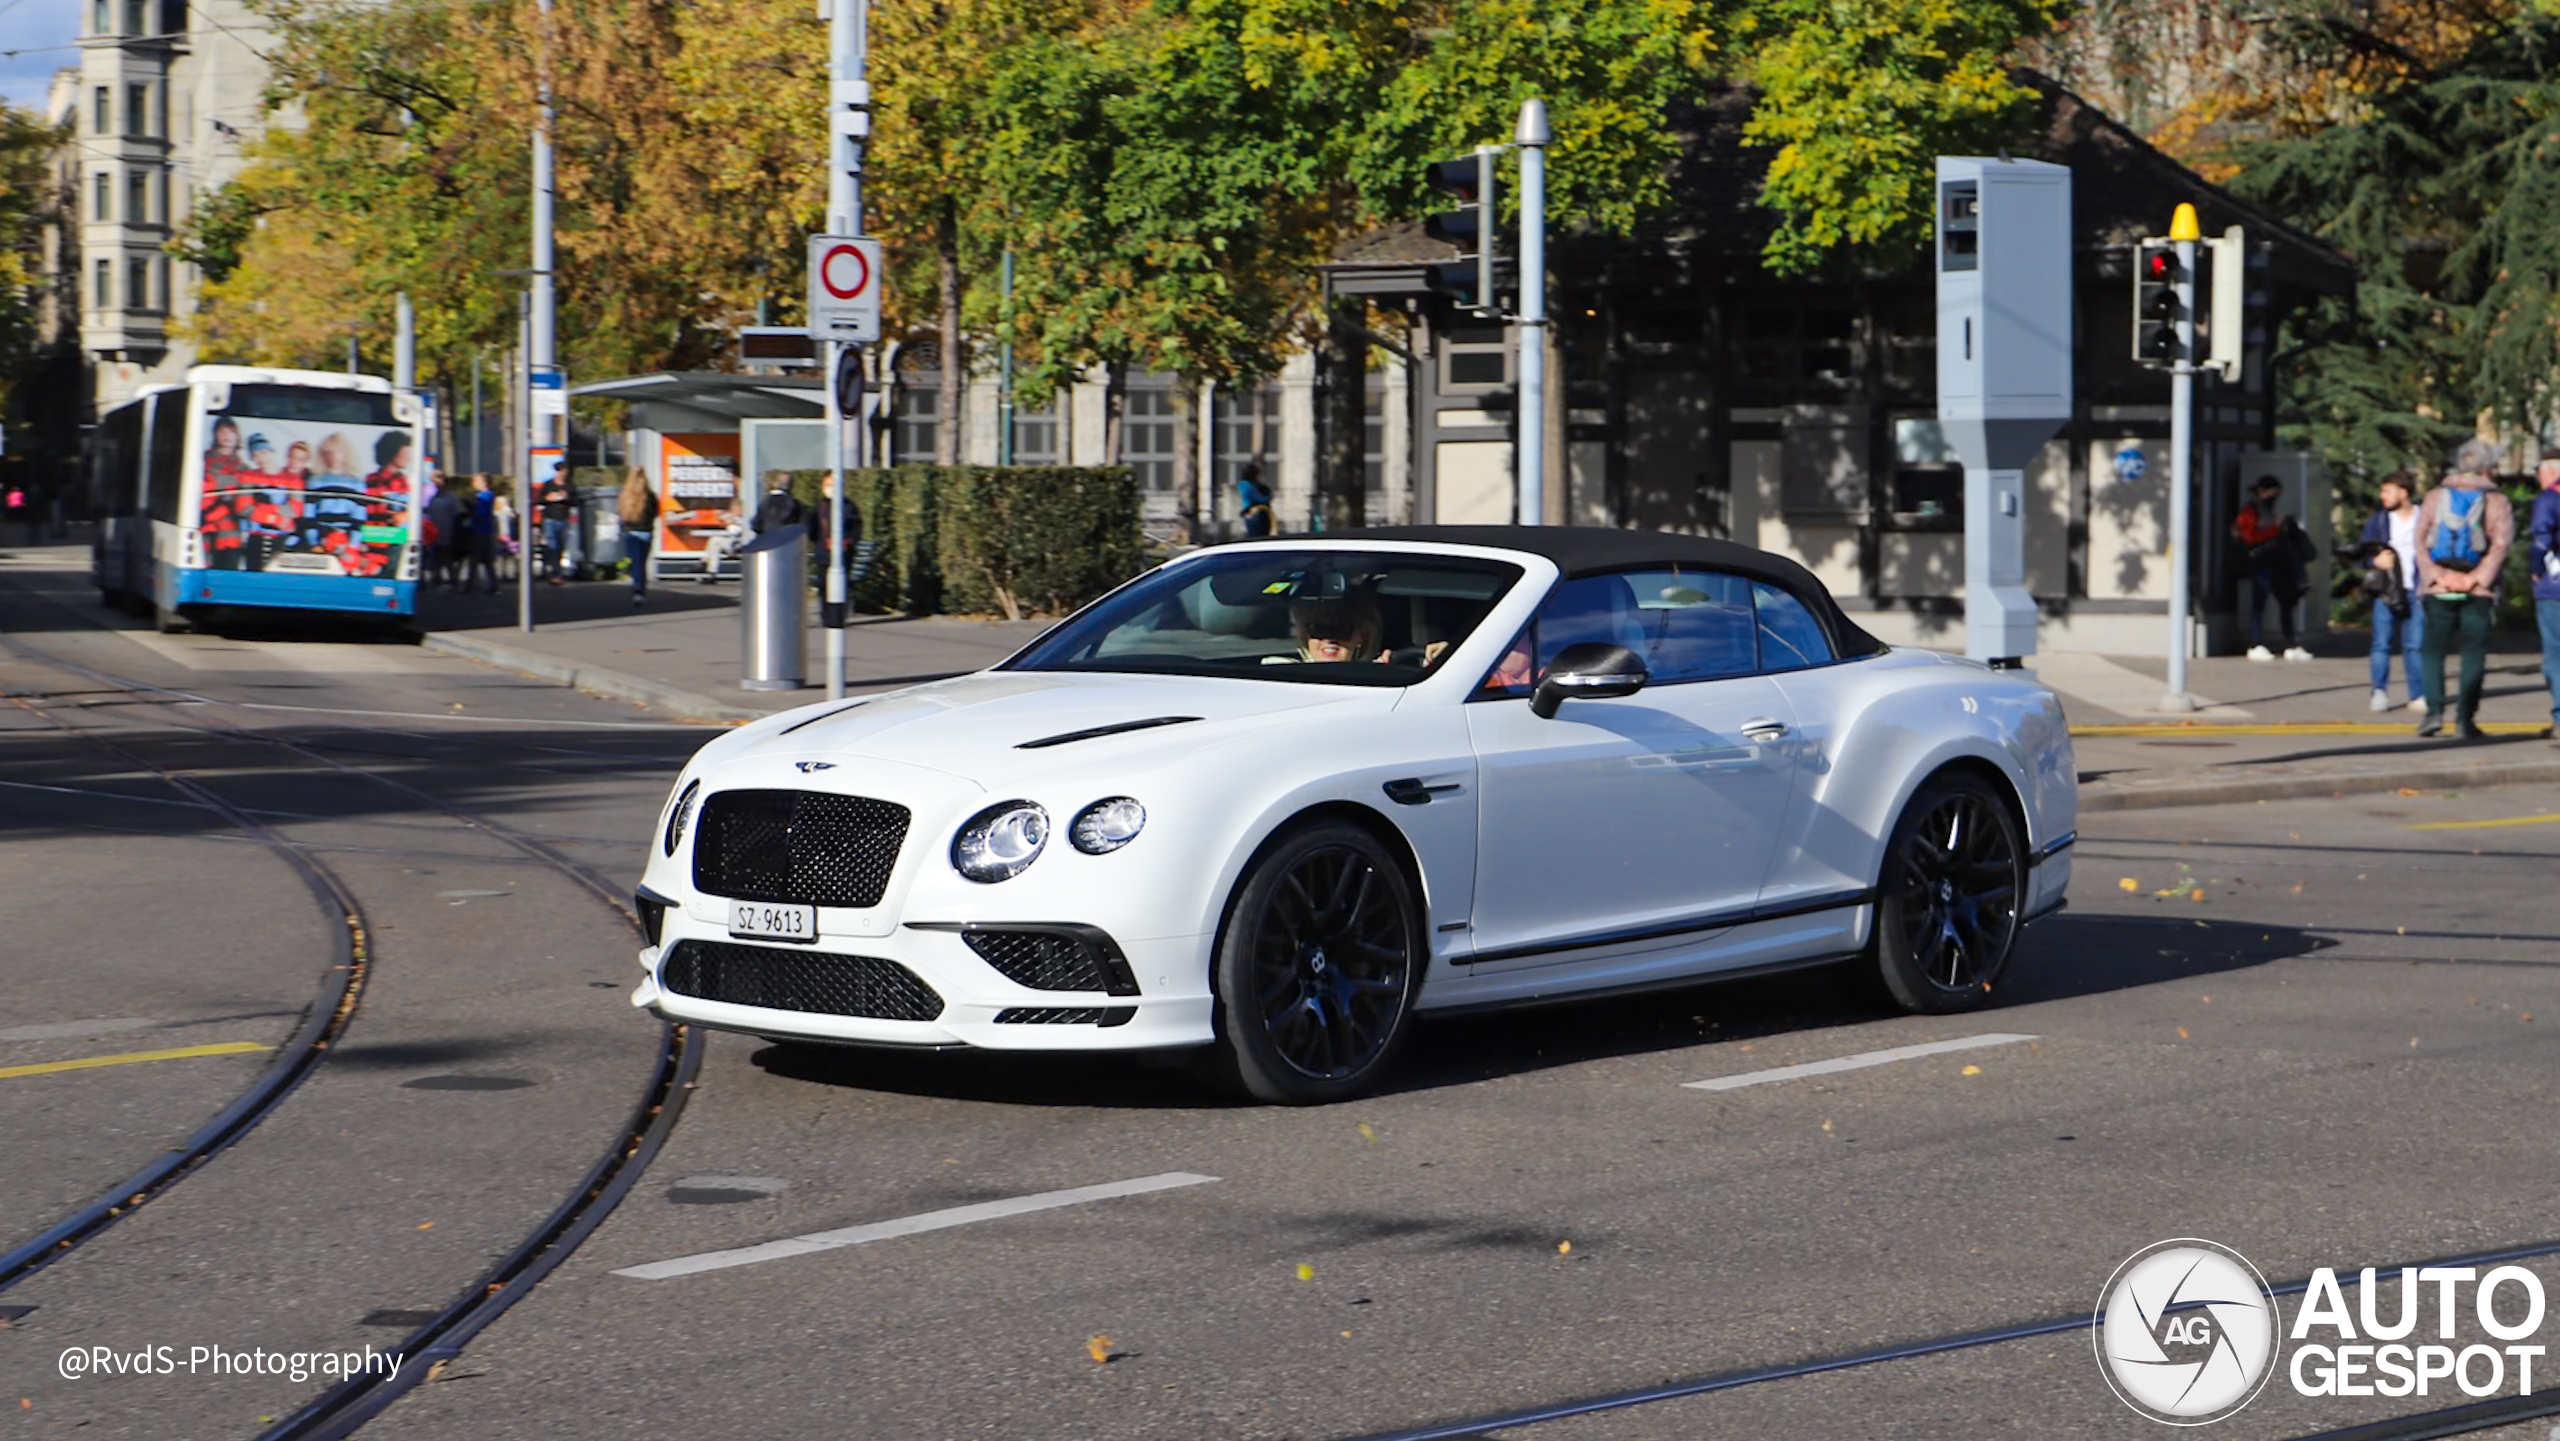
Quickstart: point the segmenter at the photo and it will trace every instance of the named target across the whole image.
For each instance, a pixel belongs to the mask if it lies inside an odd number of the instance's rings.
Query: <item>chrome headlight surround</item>
[[[676,854],[696,809],[702,782],[697,778],[683,785],[670,807],[662,838],[664,854],[671,858]]]
[[[1070,840],[1075,849],[1083,854],[1099,856],[1118,850],[1133,841],[1144,827],[1147,818],[1144,806],[1132,797],[1116,796],[1095,801],[1082,809],[1075,817],[1070,828]]]
[[[1051,822],[1045,809],[1032,801],[1018,799],[1001,802],[981,810],[959,829],[951,844],[950,859],[957,872],[973,882],[992,884],[1012,878],[1038,858],[1049,836]]]

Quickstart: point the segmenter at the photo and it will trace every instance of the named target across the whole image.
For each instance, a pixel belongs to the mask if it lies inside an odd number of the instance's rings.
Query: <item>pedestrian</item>
[[[2560,743],[2560,452],[2546,452],[2537,468],[2538,492],[2533,500],[2529,522],[2532,589],[2541,646],[2543,673],[2551,693],[2554,741]]]
[[[541,575],[549,584],[564,584],[561,564],[575,503],[575,495],[569,479],[567,461],[557,461],[536,496],[535,517],[540,538]]]
[[[494,563],[498,537],[500,497],[493,491],[488,475],[474,475],[471,479],[471,490],[461,511],[459,527],[464,544],[463,554],[467,567],[463,579],[463,590],[475,589],[474,582],[485,578],[487,593],[495,594],[498,588]]]
[[[831,518],[835,479],[831,475],[821,482],[819,503],[808,508],[808,524],[812,543],[810,580],[813,587],[823,596],[827,569],[830,563]],[[843,507],[846,525],[844,540],[848,591],[847,600],[851,599],[850,587],[863,578],[856,574],[858,548],[863,532],[863,518],[859,507],[848,496]]]
[[[768,491],[757,507],[753,523],[756,533],[761,535],[786,526],[802,524],[807,520],[807,509],[790,490],[790,474],[780,469],[767,472]]]
[[[510,582],[516,580],[523,560],[517,513],[513,505],[511,492],[513,488],[508,477],[500,476],[493,481],[492,526],[498,577]]]
[[[650,552],[660,503],[644,471],[636,466],[629,469],[617,502],[623,548],[630,572],[631,602],[634,607],[645,606]]]
[[[2423,648],[2426,712],[2416,731],[2422,737],[2441,733],[2444,721],[2446,652],[2458,647],[2460,654],[2459,688],[2455,698],[2454,720],[2458,739],[2480,738],[2476,722],[2499,575],[2516,533],[2512,506],[2493,478],[2499,451],[2476,436],[2458,447],[2448,476],[2423,499],[2416,536],[2425,631]]]
[[[427,555],[427,572],[430,583],[440,583],[448,589],[458,588],[470,553],[462,524],[472,494],[452,483],[439,486],[425,508],[426,522],[431,538]]]
[[[2305,565],[2309,544],[2293,517],[2278,515],[2283,485],[2274,475],[2262,475],[2254,485],[2252,498],[2235,517],[2232,530],[2245,550],[2252,584],[2246,612],[2247,659],[2268,662],[2276,657],[2263,642],[2262,614],[2270,595],[2276,600],[2285,661],[2311,661],[2314,656],[2298,642],[2297,606],[2306,583]]]
[[[1240,513],[1244,535],[1249,538],[1268,537],[1272,532],[1272,492],[1262,479],[1259,462],[1248,462],[1240,469],[1237,484]]]
[[[2369,666],[2371,686],[2369,709],[2377,713],[2390,708],[2387,690],[2391,660],[2395,651],[2400,654],[2409,710],[2425,709],[2421,670],[2424,610],[2418,605],[2416,539],[2418,514],[2406,474],[2395,474],[2382,481],[2379,491],[2380,509],[2367,519],[2361,537],[2372,571],[2362,588],[2373,597]]]

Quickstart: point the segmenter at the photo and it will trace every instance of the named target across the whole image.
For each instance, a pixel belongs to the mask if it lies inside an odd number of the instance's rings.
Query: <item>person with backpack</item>
[[[2482,736],[2476,722],[2500,573],[2515,536],[2515,519],[2511,505],[2492,476],[2498,461],[2498,448],[2476,437],[2458,447],[2448,476],[2421,502],[2417,533],[2419,589],[2425,614],[2423,648],[2426,710],[2416,734],[2428,738],[2443,731],[2447,651],[2459,647],[2460,671],[2453,715],[2458,739],[2473,740]]]

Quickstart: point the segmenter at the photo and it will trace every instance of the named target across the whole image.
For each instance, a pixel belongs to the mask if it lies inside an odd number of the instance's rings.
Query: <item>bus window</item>
[[[149,434],[148,514],[155,521],[176,522],[179,518],[179,503],[186,445],[186,416],[190,391],[175,388],[152,397],[152,421]]]
[[[100,429],[97,497],[102,515],[129,516],[136,512],[140,504],[141,434],[144,404],[135,401],[110,412]]]
[[[232,385],[222,413],[240,420],[304,421],[319,424],[389,426],[395,424],[391,395],[384,393],[289,385],[246,383]]]

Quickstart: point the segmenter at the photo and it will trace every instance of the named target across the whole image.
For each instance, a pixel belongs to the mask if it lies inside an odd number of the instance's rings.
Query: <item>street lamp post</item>
[[[1545,200],[1544,150],[1552,139],[1544,101],[1532,98],[1522,105],[1515,134],[1519,150],[1520,220],[1519,259],[1519,362],[1520,388],[1517,415],[1518,524],[1535,526],[1544,522],[1544,476],[1546,408]]]
[[[829,166],[829,227],[832,235],[860,235],[863,219],[861,184],[870,100],[867,79],[867,0],[833,0],[830,11]],[[847,417],[842,413],[840,375],[851,352],[853,364],[860,364],[858,348],[832,338],[827,345],[824,388],[829,441],[828,554],[824,596],[828,696],[841,699],[846,685],[845,609],[849,595],[844,540]]]

